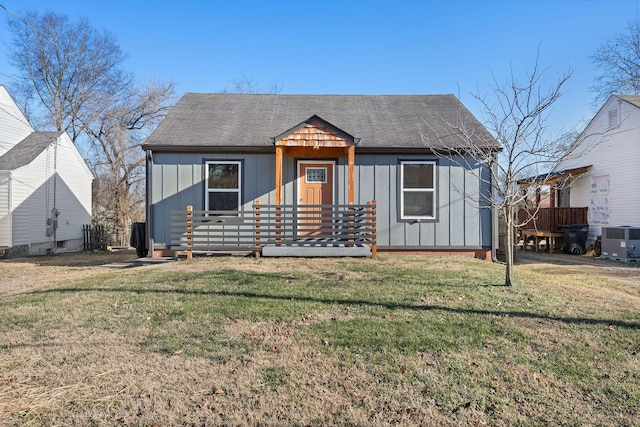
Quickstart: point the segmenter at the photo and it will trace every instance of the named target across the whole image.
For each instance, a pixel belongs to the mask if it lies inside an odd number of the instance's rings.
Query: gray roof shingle
[[[63,133],[56,131],[54,132],[33,132],[0,157],[0,170],[15,170],[30,163],[56,139]]]
[[[186,93],[149,137],[142,148],[149,149],[213,148],[218,147],[268,147],[273,145],[271,138],[279,135],[315,115],[360,140],[358,148],[451,148],[464,146],[462,139],[452,132],[452,125],[462,120],[477,139],[476,143],[488,146],[495,146],[495,141],[480,122],[452,95],[322,95],[218,94]]]
[[[640,95],[615,95],[619,98],[635,106],[640,108]]]

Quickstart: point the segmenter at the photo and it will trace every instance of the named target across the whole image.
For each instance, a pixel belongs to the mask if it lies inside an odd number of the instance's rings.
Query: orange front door
[[[334,201],[333,196],[333,174],[334,162],[299,162],[298,188],[299,204],[299,235],[315,236],[331,234],[332,230],[332,206]],[[322,205],[326,206],[323,208],[319,207]]]

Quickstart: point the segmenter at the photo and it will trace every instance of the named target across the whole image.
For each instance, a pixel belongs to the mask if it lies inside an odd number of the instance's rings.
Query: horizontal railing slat
[[[375,203],[364,205],[254,205],[252,209],[245,208],[238,211],[190,211],[189,222],[187,210],[171,212],[170,218],[171,230],[171,245],[181,247],[190,245],[192,249],[198,249],[218,247],[248,247],[259,248],[267,244],[286,245],[375,245],[376,237],[376,226]]]

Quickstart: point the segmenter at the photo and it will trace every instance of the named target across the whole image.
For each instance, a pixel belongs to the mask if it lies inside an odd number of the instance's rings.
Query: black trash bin
[[[146,257],[148,252],[147,248],[146,235],[146,227],[145,222],[133,222],[131,230],[130,245],[136,249],[136,253],[139,258]]]
[[[569,254],[580,255],[586,252],[586,241],[588,233],[588,224],[562,224],[557,227],[564,232],[564,238],[565,242],[563,250],[564,252]]]

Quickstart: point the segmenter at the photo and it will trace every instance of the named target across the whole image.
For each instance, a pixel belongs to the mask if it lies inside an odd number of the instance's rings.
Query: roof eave
[[[274,148],[272,145],[252,146],[205,146],[184,145],[160,144],[150,144],[146,143],[141,146],[144,151],[161,152],[187,152],[191,153],[195,152],[208,153],[225,153],[229,152],[242,153],[269,153],[274,152]]]
[[[580,176],[588,172],[588,169],[593,166],[591,165],[590,165],[564,170],[556,173],[552,172],[524,179],[517,182],[519,186],[525,187],[536,184],[537,185],[552,185],[556,184],[559,180],[563,180],[572,177]]]
[[[181,152],[220,153],[275,153],[275,149],[274,145],[246,146],[200,146],[186,145],[178,146],[170,144],[143,144],[141,148],[145,151],[160,152]],[[432,147],[424,145],[420,146],[376,146],[358,145],[357,153],[423,153],[428,152],[439,155],[444,155],[457,153],[461,154],[465,153],[465,147]],[[500,152],[503,148],[493,146],[486,149],[489,151]],[[356,139],[355,143],[360,142]]]

